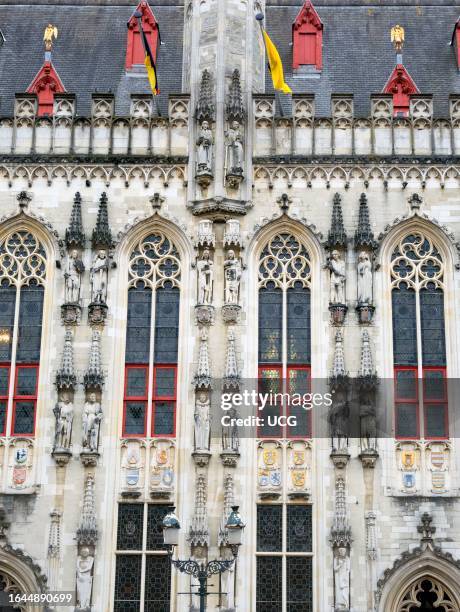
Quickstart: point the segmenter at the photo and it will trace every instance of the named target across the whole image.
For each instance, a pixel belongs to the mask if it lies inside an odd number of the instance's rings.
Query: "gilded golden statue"
[[[397,52],[401,52],[405,39],[405,32],[403,26],[397,25],[391,28],[391,41],[394,45],[394,47]]]
[[[56,26],[54,26],[50,23],[45,29],[43,37],[43,40],[45,44],[45,50],[49,52],[52,50],[53,40],[54,39],[52,38],[57,39],[58,35],[58,30]]]

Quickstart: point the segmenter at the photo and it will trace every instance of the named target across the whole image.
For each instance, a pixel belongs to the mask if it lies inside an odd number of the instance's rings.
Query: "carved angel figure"
[[[405,32],[403,27],[398,24],[391,29],[391,41],[394,45],[395,50],[399,52],[401,51],[404,43],[405,37]]]
[[[50,23],[49,23],[47,27],[45,29],[43,37],[43,40],[45,44],[45,50],[47,51],[51,51],[53,42],[53,38],[57,40],[58,34],[58,28]]]

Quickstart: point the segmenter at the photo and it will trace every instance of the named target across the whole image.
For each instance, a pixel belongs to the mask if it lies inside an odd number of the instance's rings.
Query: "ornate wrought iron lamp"
[[[185,560],[175,559],[173,557],[174,546],[178,546],[180,526],[180,523],[174,511],[175,507],[165,516],[162,523],[164,542],[168,549],[168,553],[171,563],[181,572],[194,576],[199,581],[198,593],[200,600],[200,612],[205,612],[206,598],[210,594],[207,590],[207,579],[213,575],[221,574],[230,569],[234,563],[237,557],[239,547],[242,542],[242,536],[245,526],[239,513],[239,506],[232,506],[232,511],[229,516],[225,526],[228,532],[228,543],[233,555],[233,559],[218,559],[200,563],[192,559]]]

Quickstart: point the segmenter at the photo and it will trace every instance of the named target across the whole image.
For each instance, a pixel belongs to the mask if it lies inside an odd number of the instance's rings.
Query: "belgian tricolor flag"
[[[160,92],[157,75],[155,60],[152,53],[146,36],[142,26],[142,15],[140,12],[136,12],[134,15],[137,19],[140,34],[145,54],[144,62],[147,72],[148,79],[151,87],[152,93],[155,96],[159,95]]]

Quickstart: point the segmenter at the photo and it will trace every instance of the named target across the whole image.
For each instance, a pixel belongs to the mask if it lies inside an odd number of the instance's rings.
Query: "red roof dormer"
[[[316,10],[312,4],[311,0],[306,0],[298,14],[292,26],[293,60],[293,69],[297,69],[301,66],[308,65],[315,67],[318,71],[322,69],[322,47],[323,25]]]
[[[147,1],[142,0],[139,4],[128,22],[128,28],[126,52],[126,60],[125,65],[126,69],[131,69],[133,65],[144,64],[145,55],[136,17],[135,18],[134,13],[139,12],[142,14],[142,25],[153,56],[156,61],[157,48],[159,33],[159,28],[155,17]]]
[[[409,112],[410,98],[410,94],[419,93],[419,89],[403,64],[397,64],[392,73],[383,90],[384,93],[393,95],[393,106],[394,116],[407,116]]]
[[[60,78],[51,61],[45,59],[43,65],[27,89],[27,93],[36,93],[38,100],[38,116],[52,116],[53,112],[54,96],[57,93],[65,93],[66,90]]]

